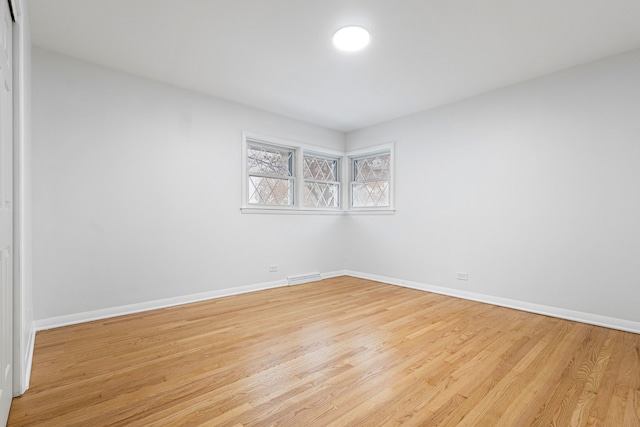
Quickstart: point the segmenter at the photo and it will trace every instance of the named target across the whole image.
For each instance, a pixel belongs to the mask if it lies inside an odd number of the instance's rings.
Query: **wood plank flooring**
[[[24,396],[13,400],[8,426],[354,426],[640,426],[640,335],[629,333],[348,277],[341,277],[320,282],[263,291],[39,332],[36,338],[31,387]]]

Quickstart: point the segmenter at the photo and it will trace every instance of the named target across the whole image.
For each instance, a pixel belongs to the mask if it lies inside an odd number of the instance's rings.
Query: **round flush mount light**
[[[370,37],[368,32],[365,28],[358,26],[348,26],[339,29],[334,33],[333,40],[334,45],[339,49],[345,51],[356,51],[362,49],[368,45]]]

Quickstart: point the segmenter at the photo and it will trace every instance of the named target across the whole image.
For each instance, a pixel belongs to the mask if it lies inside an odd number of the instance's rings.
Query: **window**
[[[392,209],[392,147],[379,151],[362,151],[358,153],[350,153],[351,176],[350,197],[351,208],[362,209],[383,209],[388,210]]]
[[[242,167],[243,175],[242,190],[243,194],[242,211],[249,213],[341,213],[342,193],[341,172],[343,152],[308,145],[280,138],[243,132],[243,160]]]
[[[386,207],[390,205],[389,192],[390,154],[381,154],[368,157],[352,160],[353,169],[352,196],[352,207]]]
[[[247,149],[248,192],[248,203],[252,205],[287,206],[292,206],[294,202],[295,179],[294,174],[294,152],[290,150],[248,142]]]
[[[241,212],[246,213],[334,214],[367,212],[374,213],[393,213],[393,143],[386,144],[347,153],[318,147],[280,138],[243,132],[242,147],[242,199]]]
[[[331,207],[336,208],[340,206],[339,160],[334,158],[330,158],[313,155],[305,155],[303,159],[304,199],[304,205],[308,207],[321,208]]]

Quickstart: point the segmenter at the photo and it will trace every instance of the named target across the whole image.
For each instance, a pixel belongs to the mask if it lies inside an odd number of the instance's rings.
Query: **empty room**
[[[0,272],[0,426],[640,426],[640,3],[636,0],[447,1],[431,0],[2,0],[0,74]]]

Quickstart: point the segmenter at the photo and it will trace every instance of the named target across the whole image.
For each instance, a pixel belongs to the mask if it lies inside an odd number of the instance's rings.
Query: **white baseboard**
[[[321,273],[321,275],[322,279],[326,279],[338,277],[347,275],[346,270],[338,270],[338,271],[323,273]]]
[[[534,313],[640,334],[640,322],[599,315],[498,297],[431,285],[367,273],[348,270],[339,270],[320,274],[323,280],[346,275],[439,294],[511,308]],[[285,286],[288,286],[288,281],[284,279],[276,281],[268,282],[189,295],[91,311],[38,320],[34,321],[34,327],[29,344],[28,359],[25,384],[28,388],[30,375],[31,361],[36,331],[43,330],[86,322],[196,302]]]
[[[24,394],[29,388],[32,364],[34,349],[36,330],[32,327],[30,331],[26,348],[24,353],[20,352],[19,356],[22,360],[13,364],[15,370],[20,370],[20,372],[14,372],[15,376],[13,392],[13,398],[18,397]]]
[[[90,311],[66,315],[44,319],[34,321],[34,327],[36,331],[49,329],[81,323],[147,311],[218,298],[262,290],[280,287],[289,285],[286,279],[275,281],[218,290],[201,293],[139,303]]]
[[[289,285],[287,279],[281,279],[281,280],[213,291],[139,303],[91,311],[72,314],[38,320],[34,321],[34,332],[49,329],[124,315],[131,314],[190,303],[246,293],[280,287]],[[337,277],[345,275],[344,269],[339,271],[329,272],[321,274],[322,279]]]
[[[454,289],[425,284],[399,279],[348,270],[347,270],[343,273],[349,276],[377,281],[385,283],[419,290],[490,304],[553,317],[599,326],[640,334],[640,322],[616,318],[555,307],[531,303]]]
[[[24,377],[22,378],[22,382],[20,386],[20,395],[24,394],[28,389],[30,384],[30,378],[32,369],[32,365],[34,350],[36,330],[33,326],[31,330],[26,354],[24,356],[24,365],[25,369],[24,372]]]

